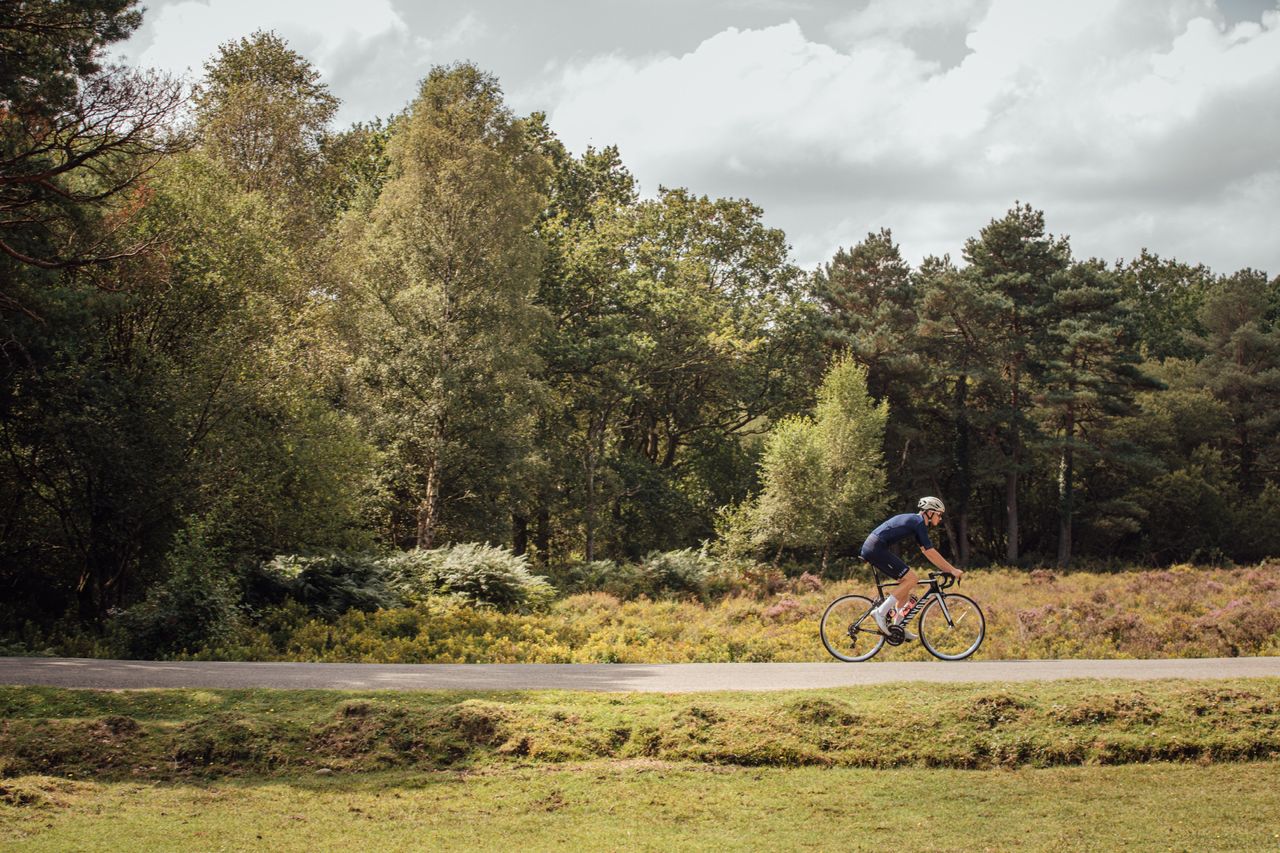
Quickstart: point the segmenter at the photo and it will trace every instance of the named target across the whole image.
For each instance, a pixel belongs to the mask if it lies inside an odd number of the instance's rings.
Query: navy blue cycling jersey
[[[928,535],[926,522],[919,513],[908,513],[894,516],[884,522],[872,531],[869,538],[874,536],[880,546],[888,546],[913,536],[922,549],[930,549],[934,548]]]

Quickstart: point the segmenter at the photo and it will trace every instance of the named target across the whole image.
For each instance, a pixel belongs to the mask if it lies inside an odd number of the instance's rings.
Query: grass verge
[[[780,693],[611,694],[544,691],[517,693],[162,690],[111,692],[19,687],[0,687],[0,778],[36,774],[68,778],[176,780],[236,776],[339,775],[394,770],[433,770],[608,760],[648,760],[762,767],[899,767],[971,769],[1131,763],[1163,760],[1213,762],[1280,759],[1280,678],[1200,682],[1076,681],[1010,684],[912,684]]]
[[[72,782],[39,776],[0,780],[0,849],[35,851],[270,849],[274,851],[371,850],[506,850],[516,841],[521,849],[734,850],[865,850],[889,847],[927,851],[976,850],[1270,850],[1280,845],[1280,764],[1269,762],[1234,765],[1166,764],[982,771],[836,768],[731,768],[635,761],[516,768],[504,767],[478,772],[379,773],[357,778],[234,779],[213,783]]]

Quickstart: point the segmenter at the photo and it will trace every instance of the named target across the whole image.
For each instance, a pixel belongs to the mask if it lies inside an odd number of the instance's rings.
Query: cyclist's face
[[[932,526],[937,526],[940,522],[942,518],[942,513],[935,511],[926,511],[925,516],[927,522]]]

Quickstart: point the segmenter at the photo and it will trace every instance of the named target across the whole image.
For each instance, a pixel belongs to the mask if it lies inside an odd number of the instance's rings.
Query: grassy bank
[[[1280,844],[1280,764],[1211,765],[1163,764],[1003,771],[729,768],[631,761],[498,769],[483,772],[381,773],[362,778],[243,779],[204,784],[74,782],[39,776],[0,780],[0,848],[33,851],[266,849],[288,851],[363,849],[506,850],[517,840],[521,849],[736,850],[784,849],[863,850],[893,846],[914,850],[1271,850]]]
[[[1059,682],[1039,684],[906,684],[816,691],[661,695],[548,692],[510,693],[344,693],[325,691],[74,691],[40,688],[0,688],[0,775],[40,774],[81,779],[181,779],[316,773],[340,775],[402,769],[427,770],[498,767],[598,760],[649,760],[745,766],[942,767],[969,769],[1127,763],[1166,760],[1210,762],[1280,759],[1280,678],[1209,682]]]

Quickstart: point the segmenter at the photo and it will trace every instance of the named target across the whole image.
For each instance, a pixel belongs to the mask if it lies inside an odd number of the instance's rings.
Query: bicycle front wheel
[[[874,604],[869,598],[859,595],[848,595],[837,599],[828,606],[821,619],[820,634],[823,644],[832,656],[842,661],[857,662],[868,660],[878,652],[885,642],[884,636],[880,634],[871,614]]]
[[[920,641],[931,654],[940,659],[950,661],[963,660],[976,652],[985,637],[985,618],[978,604],[962,594],[947,594],[944,599],[935,595],[922,612],[919,619]]]

